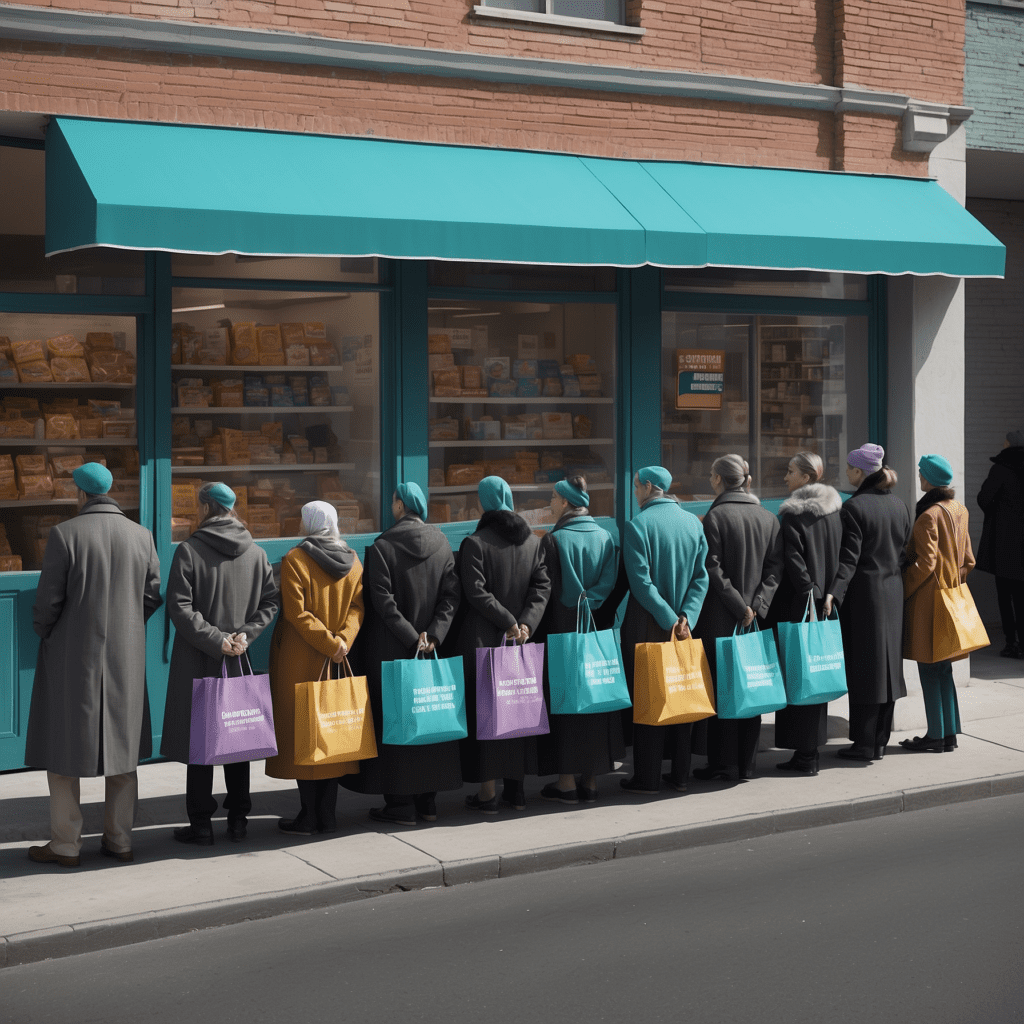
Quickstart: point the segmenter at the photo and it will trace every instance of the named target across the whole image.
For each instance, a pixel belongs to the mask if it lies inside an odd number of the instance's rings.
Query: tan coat
[[[270,658],[271,685],[278,755],[266,761],[266,774],[273,778],[310,780],[333,778],[358,772],[359,762],[341,762],[318,766],[299,766],[294,763],[295,684],[320,678],[325,662],[336,650],[341,638],[351,650],[364,618],[362,565],[357,556],[353,567],[343,579],[334,579],[300,548],[294,548],[282,558],[280,589],[281,611],[272,639]]]
[[[933,623],[935,594],[940,587],[947,589],[964,580],[976,564],[968,531],[968,510],[953,499],[930,506],[916,519],[907,553],[909,563],[903,574],[904,586],[904,657],[918,662],[933,663]]]

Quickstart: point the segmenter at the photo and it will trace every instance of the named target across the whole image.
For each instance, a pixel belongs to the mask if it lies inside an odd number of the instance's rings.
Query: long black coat
[[[167,611],[176,631],[171,655],[161,752],[167,759],[189,763],[193,678],[221,675],[222,659],[221,647],[224,634],[245,631],[250,645],[273,620],[278,610],[278,587],[266,555],[239,521],[228,516],[211,519],[176,548],[166,588]],[[237,674],[237,668],[229,668],[229,673]]]
[[[406,515],[393,527],[381,534],[365,554],[363,583],[367,609],[363,627],[363,655],[378,746],[378,758],[362,761],[359,775],[345,776],[342,784],[355,792],[404,796],[462,788],[459,741],[415,746],[387,745],[382,744],[382,664],[415,657],[421,631],[441,643],[446,639],[460,599],[461,589],[450,544],[442,532],[413,515]]]
[[[114,500],[102,495],[87,502],[76,517],[53,528],[48,539],[34,605],[33,626],[41,638],[29,716],[25,758],[28,765],[72,777],[124,774],[135,770],[139,759],[150,756],[152,741],[146,686],[146,621],[160,604],[160,570],[152,533],[127,519]]]
[[[911,515],[905,503],[891,492],[874,487],[870,476],[857,492],[846,501],[840,513],[843,527],[839,569],[831,592],[838,607],[842,628],[849,699],[852,704],[881,704],[906,696],[902,644],[904,599],[901,562],[912,533]]]
[[[978,503],[985,515],[981,540],[978,548],[976,568],[1000,577],[1020,581],[1024,580],[1024,447],[1015,446],[1004,449],[991,460],[993,465],[978,495]]]
[[[532,635],[538,628],[550,595],[551,583],[541,553],[538,539],[524,520],[513,512],[501,510],[484,513],[474,534],[464,539],[460,548],[459,567],[466,613],[460,627],[456,648],[464,658],[469,736],[461,746],[463,778],[469,783],[501,778],[519,779],[538,772],[536,737],[482,742],[476,739],[476,652],[478,648],[499,646],[506,631],[516,624],[527,624]]]

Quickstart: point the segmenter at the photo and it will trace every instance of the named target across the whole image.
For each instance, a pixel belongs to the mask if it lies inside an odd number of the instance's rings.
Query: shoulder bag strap
[[[960,585],[960,568],[963,564],[965,548],[965,539],[957,529],[957,524],[951,512],[943,503],[939,502],[939,507],[947,514],[953,535],[953,550],[949,559],[952,564],[953,579],[947,582],[937,576],[939,584],[942,589],[952,589]]]

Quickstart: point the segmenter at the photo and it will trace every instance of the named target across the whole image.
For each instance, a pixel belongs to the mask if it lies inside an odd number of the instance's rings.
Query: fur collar
[[[522,545],[532,534],[531,528],[522,517],[515,513],[502,509],[491,511],[485,511],[482,516],[475,532],[479,532],[488,528],[492,529],[505,541],[516,546]]]
[[[842,500],[838,492],[831,486],[819,483],[811,483],[795,490],[791,495],[780,507],[779,512],[795,515],[810,513],[819,518],[839,511],[842,505]]]

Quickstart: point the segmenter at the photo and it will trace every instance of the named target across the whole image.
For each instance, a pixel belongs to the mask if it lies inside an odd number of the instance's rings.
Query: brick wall
[[[967,123],[967,144],[970,149],[1024,151],[1024,10],[968,3],[966,23],[966,68],[965,103],[975,108],[975,113]]]
[[[988,459],[999,451],[1008,429],[1024,429],[1024,202],[968,198],[967,209],[1007,246],[1006,280],[969,280],[965,283],[966,297],[965,457],[966,471],[966,504],[970,512],[972,541],[976,547],[980,539],[983,517],[975,499],[991,465]],[[992,576],[982,572],[971,577],[971,588],[987,623],[999,624]],[[992,640],[1002,646],[1002,636],[998,629]]]

